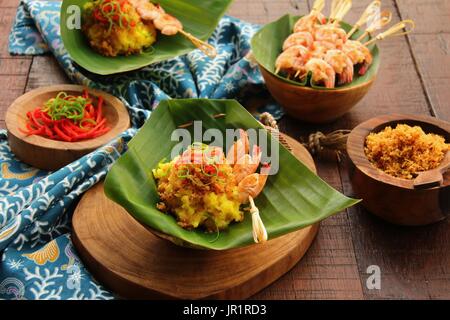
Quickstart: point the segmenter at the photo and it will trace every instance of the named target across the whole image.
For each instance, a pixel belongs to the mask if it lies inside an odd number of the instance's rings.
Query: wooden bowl
[[[78,159],[105,144],[128,128],[130,124],[130,119],[127,110],[121,101],[113,96],[101,91],[87,88],[77,85],[57,85],[53,86],[40,88],[26,93],[14,101],[7,111],[6,116],[6,127],[8,131],[8,139],[12,152],[22,161],[36,168],[47,170],[56,170]],[[97,138],[75,142],[63,142],[50,139],[35,135],[27,136],[18,129],[25,128],[27,118],[26,113],[42,105],[48,100],[56,96],[59,92],[63,91],[69,94],[77,95],[81,95],[84,89],[87,89],[90,95],[96,97],[100,95],[104,98],[103,113],[111,130],[105,134]]]
[[[269,72],[263,66],[259,65],[262,74],[269,91],[274,98],[285,110],[290,116],[303,121],[314,123],[326,123],[334,121],[346,113],[356,105],[367,93],[375,80],[375,76],[363,83],[349,88],[324,89],[316,89],[309,87],[297,86],[282,80]]]
[[[442,220],[450,213],[450,172],[443,173],[444,179],[440,186],[423,189],[414,188],[414,180],[394,177],[377,168],[370,163],[365,154],[364,148],[367,135],[372,132],[379,132],[387,126],[394,126],[399,123],[411,125],[418,125],[427,133],[435,133],[445,137],[447,144],[450,140],[450,124],[432,117],[395,114],[373,118],[359,125],[350,133],[347,144],[347,151],[352,164],[350,172],[350,177],[353,189],[357,196],[363,199],[362,204],[367,210],[385,220],[395,224],[411,226],[426,225]]]

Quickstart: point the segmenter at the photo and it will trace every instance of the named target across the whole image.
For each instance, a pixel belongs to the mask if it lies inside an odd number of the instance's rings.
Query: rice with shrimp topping
[[[414,179],[419,172],[433,169],[439,166],[448,150],[450,145],[446,143],[444,137],[431,133],[426,134],[421,127],[417,126],[412,127],[406,124],[398,124],[395,128],[388,126],[378,133],[370,133],[367,137],[365,143],[365,153],[369,160],[374,166],[395,177],[410,179]]]
[[[202,227],[209,232],[215,232],[226,228],[232,222],[239,222],[243,220],[244,214],[240,208],[238,185],[234,176],[232,167],[224,161],[223,153],[219,149],[200,147],[201,148],[192,147],[188,152],[176,157],[171,162],[160,162],[152,172],[157,182],[157,189],[161,202],[157,203],[157,208],[164,212],[173,214],[177,219],[178,224],[183,228],[190,229]],[[199,156],[201,160],[197,163],[190,157]]]

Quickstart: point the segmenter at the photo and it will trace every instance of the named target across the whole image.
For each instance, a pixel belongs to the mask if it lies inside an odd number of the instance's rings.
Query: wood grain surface
[[[402,228],[384,222],[357,206],[324,221],[316,240],[300,264],[263,291],[253,297],[260,299],[438,299],[450,298],[450,219],[431,226],[412,228]],[[433,115],[450,122],[450,50],[450,0],[383,0],[383,6],[393,11],[393,21],[409,18],[416,20],[417,27],[413,34],[403,37],[396,37],[380,43],[381,63],[377,79],[368,94],[351,112],[332,124],[319,126],[306,125],[287,116],[280,123],[281,130],[298,139],[318,130],[329,132],[335,129],[352,129],[359,123],[381,114],[398,113]],[[52,57],[12,57],[8,55],[6,44],[18,0],[2,0],[0,4],[2,14],[0,18],[0,95],[0,128],[4,126],[4,111],[14,99],[25,91],[44,85],[68,81]],[[301,14],[308,11],[313,0],[298,0],[236,0],[227,14],[256,23],[267,23],[286,13]],[[354,195],[348,176],[348,162],[316,161],[319,175],[334,187],[348,195]],[[370,265],[379,265],[381,272],[381,290],[369,290],[366,285],[368,275],[366,271]],[[354,22],[370,0],[354,1],[354,8],[345,19]],[[23,64],[19,69],[16,63]]]

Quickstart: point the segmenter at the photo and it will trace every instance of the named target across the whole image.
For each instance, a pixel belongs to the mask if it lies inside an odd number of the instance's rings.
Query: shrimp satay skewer
[[[324,61],[328,63],[334,70],[339,79],[337,83],[341,84],[351,83],[353,80],[353,72],[354,74],[353,61],[349,57],[349,56],[342,51],[334,49],[335,50],[328,50],[324,57]]]
[[[314,35],[315,40],[319,42],[329,42],[335,44],[335,47],[341,47],[345,43],[347,39],[347,35],[344,29],[341,28],[332,24],[326,24],[328,25],[321,26],[316,29]]]
[[[373,16],[376,16],[380,10],[381,5],[381,1],[377,0],[376,0],[371,3],[370,3],[362,14],[358,21],[354,24],[353,28],[348,32],[347,37],[349,38],[365,23],[371,20]]]
[[[367,36],[370,35],[377,30],[378,30],[389,24],[392,18],[392,14],[393,13],[388,10],[384,10],[378,15],[371,17],[368,22],[368,26],[362,35],[356,40],[361,41]]]
[[[415,24],[413,20],[403,20],[389,28],[389,29],[379,34],[372,39],[363,44],[365,45],[363,46],[368,46],[376,42],[377,41],[386,39],[388,37],[396,36],[400,36],[408,34],[413,31],[414,27],[415,29]],[[409,25],[409,30],[406,30]],[[407,31],[402,31],[405,30]]]
[[[144,21],[151,21],[155,27],[160,30],[162,34],[169,36],[173,36],[179,33],[186,37],[188,39],[198,48],[209,57],[214,58],[217,54],[216,49],[209,44],[197,38],[191,34],[183,30],[183,25],[178,19],[166,13],[160,5],[156,5],[146,0],[129,0],[130,4],[135,7],[138,13]]]
[[[312,32],[315,28],[317,24],[326,24],[326,18],[321,12],[325,5],[325,0],[316,0],[313,5],[313,7],[310,13],[300,18],[295,24],[293,29],[294,33],[303,31]]]
[[[361,42],[352,40],[348,40],[343,47],[343,51],[348,55],[355,65],[360,64],[361,66],[359,73],[360,75],[364,75],[373,60],[370,50],[367,47],[372,44],[379,40],[382,40],[388,37],[393,36],[397,36],[404,35],[409,33],[413,30],[415,25],[413,20],[403,20],[390,28],[384,32],[379,34],[375,37],[367,42],[363,44]],[[409,30],[403,32],[403,30],[407,28],[407,26],[411,26]]]
[[[311,49],[311,57],[323,59],[328,51],[331,50],[339,49],[341,48],[337,48],[335,43],[330,42],[326,41],[315,41]]]
[[[244,204],[250,203],[250,212],[252,216],[252,232],[255,243],[262,243],[267,241],[268,237],[266,229],[260,216],[258,208],[256,207],[253,199],[257,197],[262,191],[267,181],[268,175],[270,171],[270,165],[266,164],[262,164],[260,173],[255,173],[261,161],[262,151],[258,146],[254,145],[252,149],[252,155],[249,154],[249,143],[248,136],[244,130],[240,130],[240,137],[233,145],[227,153],[226,162],[233,166],[233,172],[235,176],[239,195],[240,202]]]
[[[287,38],[286,39],[283,44],[283,51],[284,51],[295,45],[301,45],[307,48],[309,48],[313,45],[314,39],[311,33],[306,31],[301,31],[299,32],[293,33]]]
[[[318,26],[314,31],[314,36],[315,40],[320,42],[325,41],[335,43],[337,47],[341,47],[347,39],[347,34],[345,30],[341,28],[339,24],[342,20],[346,13],[351,9],[352,1],[350,0],[336,0],[332,2],[332,6],[330,16],[329,23],[324,25]]]
[[[297,45],[289,48],[278,56],[275,62],[275,73],[277,74],[281,71],[286,72],[289,76],[295,73],[295,77],[304,72],[304,66],[309,59],[311,55],[309,49],[301,45]]]
[[[316,58],[312,58],[305,64],[305,75],[309,73],[312,75],[311,82],[314,84],[324,84],[326,88],[335,88],[335,80],[336,74],[333,68],[328,63],[321,59]]]
[[[369,49],[358,41],[352,40],[347,40],[343,47],[343,51],[352,61],[353,65],[361,65],[359,72],[360,75],[364,75],[369,67],[373,62],[373,58],[371,53]]]
[[[343,19],[345,15],[349,12],[352,6],[352,0],[333,0],[332,3],[329,20],[329,24],[331,24],[335,26],[339,26],[340,23]]]

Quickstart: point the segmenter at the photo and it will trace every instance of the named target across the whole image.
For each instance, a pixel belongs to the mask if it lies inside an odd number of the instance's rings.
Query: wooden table
[[[358,206],[324,221],[318,237],[303,260],[290,272],[253,298],[262,299],[450,299],[450,219],[428,227],[412,228],[396,227],[379,220]],[[280,123],[282,130],[297,139],[317,130],[328,132],[335,129],[352,128],[359,123],[376,115],[396,112],[432,115],[450,122],[450,0],[384,0],[382,4],[393,12],[393,21],[412,17],[417,23],[416,30],[410,36],[393,38],[381,44],[382,62],[378,78],[372,90],[354,110],[335,123],[324,126],[311,126],[286,117]],[[11,57],[7,50],[8,35],[14,18],[18,0],[0,0],[1,15],[0,20],[0,128],[4,128],[4,112],[14,99],[26,91],[45,85],[69,82],[52,56],[26,57]],[[256,23],[267,23],[286,13],[302,14],[309,11],[312,0],[236,0],[228,14]],[[320,176],[333,186],[348,195],[352,195],[353,191],[349,182],[347,163],[341,163],[317,161]],[[366,285],[368,276],[366,272],[369,265],[378,265],[381,270],[381,289],[369,290]],[[346,20],[354,22],[370,0],[357,0]]]

